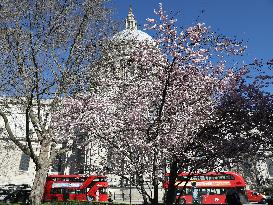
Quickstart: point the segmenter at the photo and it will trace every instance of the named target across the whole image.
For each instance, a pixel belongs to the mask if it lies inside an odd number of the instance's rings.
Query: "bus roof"
[[[184,186],[184,185],[187,180],[191,181],[196,181],[197,185],[197,186],[202,187],[221,187],[219,186],[226,187],[237,186],[241,186],[245,187],[246,183],[243,177],[239,174],[235,172],[217,172],[197,173],[193,173],[189,180],[188,178],[189,173],[179,173],[177,180],[176,178],[176,185],[179,186]],[[166,186],[168,182],[168,179],[165,183],[164,187],[165,186]],[[171,174],[166,174],[167,178]],[[187,186],[191,186],[191,183],[187,184]]]
[[[242,177],[239,173],[229,171],[225,171],[223,172],[209,172],[201,173],[203,172],[192,173],[193,176],[214,176],[227,175],[231,175],[235,176]],[[187,172],[182,172],[177,175],[179,176],[187,176],[191,173]],[[164,175],[169,176],[170,176],[170,173],[167,173]]]

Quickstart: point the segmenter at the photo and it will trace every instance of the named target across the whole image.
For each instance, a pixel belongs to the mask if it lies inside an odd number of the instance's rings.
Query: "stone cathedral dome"
[[[145,41],[152,42],[153,40],[151,36],[146,33],[142,31],[137,29],[137,22],[132,11],[132,8],[130,8],[128,14],[128,15],[125,21],[125,30],[122,31],[113,36],[112,40],[118,43],[118,42],[137,41],[141,41],[139,42]]]
[[[125,20],[125,29],[119,32],[110,39],[105,45],[102,55],[100,67],[102,67],[100,76],[106,77],[107,76],[112,76],[113,74],[118,78],[122,79],[127,78],[127,79],[132,78],[138,73],[140,72],[138,67],[136,64],[131,62],[136,61],[132,58],[137,55],[142,55],[148,52],[142,52],[144,48],[148,50],[152,49],[156,49],[155,42],[151,36],[144,32],[137,29],[137,22],[132,11],[132,8],[129,8],[128,15]],[[153,52],[157,54],[150,54],[153,55],[158,55],[158,52]]]

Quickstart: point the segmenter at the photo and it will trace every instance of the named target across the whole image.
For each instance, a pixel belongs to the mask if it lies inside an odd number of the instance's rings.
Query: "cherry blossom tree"
[[[223,99],[222,106],[218,107],[222,117],[221,122],[222,124],[226,124],[225,128],[217,131],[219,135],[229,135],[238,140],[243,138],[245,154],[237,158],[238,163],[242,165],[242,173],[245,173],[245,177],[250,177],[253,183],[255,180],[256,187],[261,189],[266,183],[265,177],[261,178],[264,167],[261,165],[265,164],[271,154],[272,146],[272,129],[271,127],[273,114],[272,99],[272,94],[263,91],[263,87],[259,84],[251,82],[250,84],[244,80],[238,85],[237,89],[227,94]],[[255,77],[260,79],[260,76]],[[220,127],[219,124],[216,126]]]
[[[89,66],[92,61],[97,57],[99,48],[99,43],[111,29],[109,25],[109,14],[110,10],[105,7],[105,0],[92,0],[76,1],[68,0],[60,1],[56,0],[46,1],[31,1],[23,0],[17,1],[3,0],[0,4],[0,65],[1,69],[0,84],[1,101],[0,115],[4,125],[4,132],[6,140],[11,141],[21,150],[32,159],[35,164],[36,173],[33,186],[32,187],[31,198],[33,204],[40,204],[42,199],[44,186],[47,173],[54,159],[61,151],[57,145],[63,142],[70,140],[64,136],[55,136],[52,130],[51,117],[58,106],[58,99],[79,89],[81,84],[80,78],[82,70]],[[14,109],[20,112],[23,120],[12,121],[12,118]],[[21,132],[15,132],[14,125],[21,128]]]
[[[106,171],[124,176],[137,175],[137,184],[146,205],[149,201],[154,204],[158,204],[158,195],[159,177],[168,163],[171,173],[170,186],[167,196],[166,204],[173,204],[175,197],[175,181],[179,170],[191,168],[194,172],[197,168],[209,169],[216,166],[215,160],[223,156],[231,155],[232,150],[228,150],[226,146],[230,141],[223,142],[211,139],[204,134],[206,129],[215,122],[217,105],[221,102],[222,96],[229,90],[233,89],[246,70],[245,66],[235,68],[231,66],[227,60],[242,54],[245,48],[238,42],[212,32],[203,24],[199,23],[180,32],[176,25],[176,19],[167,16],[161,4],[156,13],[159,19],[147,19],[149,23],[146,27],[157,31],[157,37],[152,41],[137,42],[131,41],[119,46],[114,42],[107,44],[105,55],[88,70],[88,79],[92,79],[88,90],[72,97],[65,98],[62,103],[62,108],[54,118],[57,134],[64,134],[71,135],[76,128],[89,133],[93,139],[102,141],[108,151],[108,158],[104,162]],[[151,179],[154,191],[153,198],[145,189],[145,179],[148,175]],[[120,59],[121,54],[126,54],[126,58]]]

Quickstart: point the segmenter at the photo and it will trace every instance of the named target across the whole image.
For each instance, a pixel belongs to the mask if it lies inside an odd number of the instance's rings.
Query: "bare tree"
[[[36,167],[36,173],[31,195],[32,204],[40,204],[42,199],[44,186],[46,175],[51,164],[56,155],[62,151],[55,146],[63,140],[68,140],[67,136],[55,136],[51,122],[51,118],[54,114],[54,110],[58,107],[59,99],[64,96],[75,92],[84,87],[84,82],[79,80],[83,70],[91,64],[99,55],[99,49],[101,40],[111,31],[109,15],[110,10],[106,8],[104,0],[89,0],[79,1],[67,0],[61,1],[57,0],[43,1],[38,0],[32,1],[23,0],[18,1],[2,0],[0,7],[0,62],[1,72],[0,87],[1,99],[0,116],[3,118],[8,139],[10,140],[27,155],[32,159]],[[24,114],[24,122],[15,122],[21,123],[24,131],[23,136],[16,136],[11,127],[9,107],[12,103]],[[33,147],[34,142],[39,145],[39,150],[35,151]],[[17,137],[24,137],[24,141],[19,141]],[[34,129],[34,134],[30,133],[32,128]]]

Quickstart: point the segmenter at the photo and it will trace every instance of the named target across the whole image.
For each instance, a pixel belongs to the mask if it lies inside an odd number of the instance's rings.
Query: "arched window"
[[[273,178],[273,163],[272,159],[267,159],[268,172],[271,178],[272,176]]]

